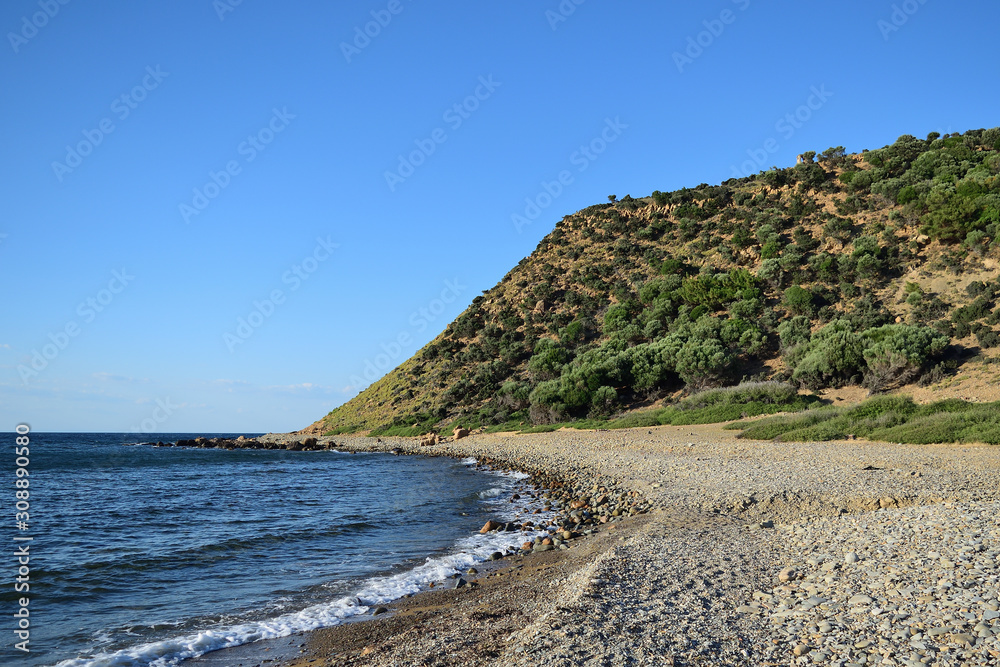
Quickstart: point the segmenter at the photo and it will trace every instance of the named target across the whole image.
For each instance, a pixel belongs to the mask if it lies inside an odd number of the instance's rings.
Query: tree
[[[829,163],[833,165],[838,165],[843,164],[846,160],[845,155],[847,150],[842,145],[837,147],[832,147],[821,153],[819,157],[821,161]]]
[[[613,195],[609,195],[608,198],[609,202],[614,203],[617,201],[617,195],[611,194]]]

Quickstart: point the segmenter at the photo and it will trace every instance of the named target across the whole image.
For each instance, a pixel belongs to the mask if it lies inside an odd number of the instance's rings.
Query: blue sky
[[[0,329],[0,421],[9,428],[26,421],[35,430],[184,432],[292,430],[306,426],[414,352],[527,254],[562,216],[615,195],[642,196],[792,163],[798,153],[841,145],[853,152],[890,143],[902,134],[946,133],[999,125],[994,42],[1000,7],[982,2],[772,2],[737,0],[692,3],[511,0],[503,3],[402,0],[267,3],[251,0],[91,3],[67,0],[11,0],[0,8],[3,144],[0,156],[0,274],[3,317]]]

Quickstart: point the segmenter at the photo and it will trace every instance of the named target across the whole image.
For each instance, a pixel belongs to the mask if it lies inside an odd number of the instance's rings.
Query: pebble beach
[[[1000,449],[987,446],[917,446],[867,442],[783,443],[737,440],[733,432],[714,425],[604,431],[474,435],[428,447],[413,439],[344,437],[319,438],[320,445],[342,450],[467,457],[532,474],[542,487],[558,485],[560,499],[576,498],[592,511],[594,528],[549,551],[523,550],[465,578],[477,585],[422,593],[389,606],[389,612],[367,621],[310,633],[289,665],[803,665],[998,665],[1000,654]],[[602,524],[591,505],[599,491],[619,512]],[[276,443],[296,436],[268,436]]]

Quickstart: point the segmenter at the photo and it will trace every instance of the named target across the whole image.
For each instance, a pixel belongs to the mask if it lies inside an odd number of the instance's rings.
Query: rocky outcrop
[[[329,442],[321,445],[316,438],[311,437],[300,440],[294,439],[282,442],[240,436],[234,439],[222,438],[208,438],[200,437],[193,439],[180,439],[172,443],[157,443],[161,446],[167,446],[210,449],[255,449],[301,451],[313,451],[329,449],[333,449],[333,443]]]

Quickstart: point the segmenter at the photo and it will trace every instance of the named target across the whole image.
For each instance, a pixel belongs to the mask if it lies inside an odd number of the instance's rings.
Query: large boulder
[[[456,441],[462,438],[467,437],[470,433],[468,429],[463,428],[459,427],[456,427],[453,432],[453,436]]]

